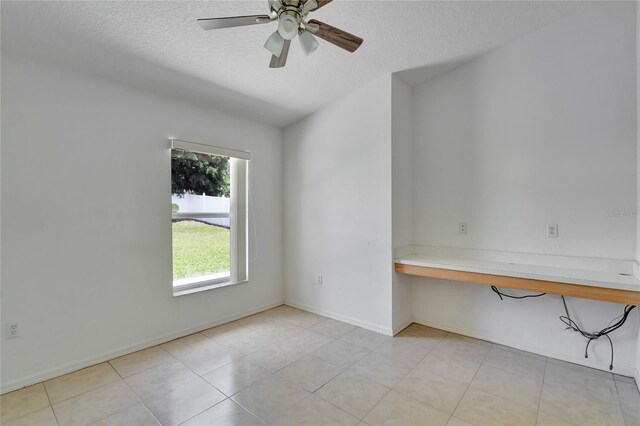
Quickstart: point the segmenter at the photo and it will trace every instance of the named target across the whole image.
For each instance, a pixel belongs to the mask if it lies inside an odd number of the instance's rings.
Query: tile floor
[[[283,305],[277,308],[78,371],[4,395],[0,399],[2,425],[187,425],[446,425],[640,425],[640,394],[632,379],[571,364],[414,324],[392,338]]]

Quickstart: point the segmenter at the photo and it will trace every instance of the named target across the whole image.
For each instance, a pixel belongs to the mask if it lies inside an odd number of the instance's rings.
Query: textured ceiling
[[[419,68],[402,74],[408,82],[415,83],[436,72],[569,15],[587,8],[587,2],[519,1],[457,1],[447,2],[413,1],[358,1],[338,0],[314,13],[313,17],[363,37],[365,41],[359,51],[351,54],[322,41],[321,46],[312,56],[304,57],[295,40],[285,69],[268,69],[270,55],[262,46],[269,34],[275,30],[275,23],[205,32],[196,25],[195,18],[253,14],[267,12],[267,1],[237,1],[132,1],[18,2],[2,1],[0,5],[3,50],[24,52],[79,68],[101,73],[113,79],[281,126],[291,123],[370,81],[387,73]]]

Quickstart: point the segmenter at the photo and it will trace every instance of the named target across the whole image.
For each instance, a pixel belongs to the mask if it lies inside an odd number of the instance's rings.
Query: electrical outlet
[[[318,285],[322,285],[323,283],[323,278],[322,274],[318,274],[316,278],[316,282]]]
[[[547,238],[557,238],[558,236],[558,225],[556,224],[548,224],[547,227]]]
[[[460,222],[459,225],[459,229],[458,227],[459,234],[463,235],[467,234],[467,224],[463,222]]]
[[[16,338],[20,336],[20,332],[19,325],[18,323],[7,323],[5,324],[6,330],[6,338],[9,339]]]

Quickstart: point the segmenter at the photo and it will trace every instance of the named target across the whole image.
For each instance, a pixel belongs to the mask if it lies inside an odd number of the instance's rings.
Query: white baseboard
[[[491,342],[555,359],[569,362],[608,372],[612,372],[618,374],[630,377],[635,377],[636,382],[640,383],[638,370],[633,367],[620,367],[614,366],[614,370],[610,371],[607,366],[603,366],[585,362],[585,358],[578,355],[574,357],[568,356],[565,354],[555,352],[539,346],[528,345],[520,341],[514,340],[489,333],[485,333],[474,330],[463,329],[432,321],[425,320],[420,318],[413,318],[413,322],[434,328],[463,335],[474,338]]]
[[[282,301],[263,306],[258,308],[233,315],[213,322],[148,340],[136,345],[124,347],[117,350],[101,354],[79,361],[68,364],[58,368],[48,370],[23,379],[7,383],[2,383],[0,390],[0,394],[2,394],[51,379],[56,377],[113,359],[122,356],[164,343],[182,337],[192,334],[251,315],[282,305]]]
[[[636,369],[635,372],[634,376],[636,385],[640,391],[640,369]]]
[[[379,326],[375,324],[364,321],[351,317],[346,316],[333,312],[324,310],[300,303],[288,300],[285,300],[284,304],[306,311],[331,318],[340,321],[356,326],[372,331],[386,335],[391,336],[394,334],[392,329]]]

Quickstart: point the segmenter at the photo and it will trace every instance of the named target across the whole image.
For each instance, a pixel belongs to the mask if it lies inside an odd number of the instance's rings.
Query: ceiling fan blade
[[[214,18],[198,19],[197,21],[201,28],[205,30],[219,29],[242,26],[270,23],[272,19],[269,15],[251,15],[249,16],[240,16],[232,17]]]
[[[314,11],[319,9],[330,3],[333,0],[315,0],[317,4],[316,8],[310,9],[310,11]]]
[[[273,54],[270,63],[270,68],[281,68],[285,66],[287,59],[289,48],[292,40],[285,40],[283,48],[281,53],[279,57],[274,55]]]
[[[313,31],[314,35],[348,51],[353,53],[358,49],[363,42],[363,39],[354,35],[319,21],[313,19],[308,22],[313,26],[318,28]]]

